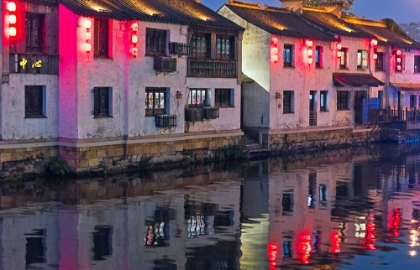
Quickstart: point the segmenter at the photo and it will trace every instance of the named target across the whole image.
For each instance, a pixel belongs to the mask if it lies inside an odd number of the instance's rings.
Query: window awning
[[[372,74],[350,73],[333,73],[333,80],[335,85],[338,86],[360,86],[364,85],[371,86],[379,86],[384,85],[384,83],[378,79],[373,76]]]
[[[407,84],[395,83],[391,83],[391,85],[399,91],[404,93],[405,94],[413,94],[415,95],[420,93],[420,84]]]

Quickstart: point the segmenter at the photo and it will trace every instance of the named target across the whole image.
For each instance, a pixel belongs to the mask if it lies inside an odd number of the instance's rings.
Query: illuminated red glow
[[[304,264],[308,264],[309,262],[310,253],[312,250],[312,245],[311,247],[312,239],[311,235],[308,230],[303,230],[300,234],[298,240],[297,250],[298,250],[301,260],[302,263]]]
[[[9,2],[8,4],[7,2],[6,9],[8,10],[9,14],[7,17],[8,28],[6,28],[9,36],[12,37],[16,37],[17,33],[16,22],[17,24],[17,18],[14,12],[16,12],[17,8],[15,3],[13,2]]]
[[[337,50],[339,50],[339,52],[342,48],[341,42],[340,44],[339,42],[336,46]]]
[[[339,253],[341,251],[340,246],[340,238],[338,232],[334,231],[332,231],[330,237],[331,241],[331,245],[330,252],[333,253]]]
[[[375,250],[376,248],[374,244],[376,240],[375,233],[375,224],[373,223],[368,223],[366,227],[366,239],[365,245],[366,243],[366,248],[369,250]]]
[[[376,39],[372,39],[371,41],[371,45],[373,46],[377,46],[378,45],[378,41]]]
[[[373,59],[376,60],[377,60],[378,56],[375,52],[373,55]]]
[[[267,245],[267,253],[268,259],[270,263],[269,264],[269,268],[270,270],[274,270],[276,267],[276,263],[278,256],[278,244],[273,242],[272,242]]]
[[[313,57],[312,59],[313,53],[312,47],[313,45],[313,41],[311,40],[305,40],[305,44],[307,48],[307,58],[306,60],[307,64],[311,65],[313,62]]]
[[[15,12],[17,8],[16,9],[16,4],[13,2],[9,2],[6,7],[8,8],[6,9],[10,12]]]
[[[270,55],[271,59],[274,63],[277,63],[278,61],[278,38],[274,37],[273,39],[272,37],[272,47],[270,51]]]
[[[396,53],[397,56],[400,56],[402,54],[401,50],[397,50]]]
[[[401,220],[401,214],[399,209],[397,208],[395,209],[393,209],[393,211],[392,215],[389,216],[388,221],[388,228],[389,232],[388,236],[393,237],[398,237],[400,234],[398,230],[400,226]]]
[[[138,42],[138,36],[134,34],[132,36],[132,43],[135,44]]]

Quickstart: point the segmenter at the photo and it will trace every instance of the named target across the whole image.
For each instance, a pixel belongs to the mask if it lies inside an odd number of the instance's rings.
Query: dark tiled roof
[[[404,84],[392,83],[390,84],[399,90],[399,91],[404,92],[420,92],[420,84]]]
[[[358,27],[364,30],[364,31],[376,36],[378,40],[378,44],[383,45],[394,46],[402,48],[407,48],[420,49],[420,43],[419,43],[412,39],[408,37],[404,37],[404,36],[393,31],[385,27],[376,26],[360,25],[358,23],[357,27]]]
[[[366,73],[333,73],[333,80],[335,85],[338,86],[362,86],[360,85],[377,86],[384,85],[384,83],[378,79],[373,76],[372,74]]]
[[[203,27],[220,28],[225,28],[242,31],[244,29],[205,6],[193,0],[56,0],[62,3],[78,15],[93,17],[105,17],[118,20],[134,20],[154,22],[178,24]]]
[[[295,13],[284,9],[276,9],[265,10],[257,8],[252,8],[232,5],[226,4],[225,6],[229,8],[233,12],[248,22],[272,34],[283,36],[299,38],[304,38],[329,41],[335,41],[335,38],[330,34],[316,28],[305,21],[301,17]]]
[[[309,21],[318,25],[327,31],[335,35],[362,38],[374,38],[374,36],[368,33],[357,27],[353,24],[351,24],[340,18],[331,13],[326,12],[322,11],[317,11],[303,10],[302,16]]]

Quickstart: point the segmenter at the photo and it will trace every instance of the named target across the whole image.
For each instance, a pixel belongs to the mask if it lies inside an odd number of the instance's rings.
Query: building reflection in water
[[[276,159],[252,162],[239,170],[211,170],[203,168],[187,173],[181,171],[159,172],[143,177],[128,176],[117,179],[81,180],[56,188],[37,187],[37,182],[29,183],[34,187],[21,194],[6,185],[2,189],[0,218],[0,269],[140,269],[192,269],[290,269],[304,267],[337,269],[351,262],[355,256],[383,250],[386,245],[398,244],[408,256],[415,257],[419,251],[420,208],[419,197],[420,156],[404,155],[398,159],[379,159],[366,152],[337,151],[324,156],[309,157],[293,162]]]

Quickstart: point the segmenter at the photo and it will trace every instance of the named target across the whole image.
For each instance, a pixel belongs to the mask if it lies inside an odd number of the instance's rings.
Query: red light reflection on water
[[[312,239],[311,234],[306,230],[302,230],[300,234],[299,235],[297,247],[297,251],[299,252],[301,260],[303,264],[308,264],[309,262],[310,253],[312,250],[312,245],[311,247]]]
[[[331,241],[331,245],[330,252],[333,253],[339,253],[341,251],[340,246],[340,238],[338,232],[334,231],[332,231],[330,237]]]
[[[388,236],[391,237],[396,237],[400,236],[400,234],[398,230],[400,226],[401,218],[401,214],[399,209],[398,208],[394,208],[396,209],[393,209],[393,213],[388,218],[388,228],[389,232]]]
[[[269,268],[270,270],[274,270],[276,267],[276,261],[278,257],[278,244],[273,242],[272,242],[267,245],[267,254],[269,262]]]

